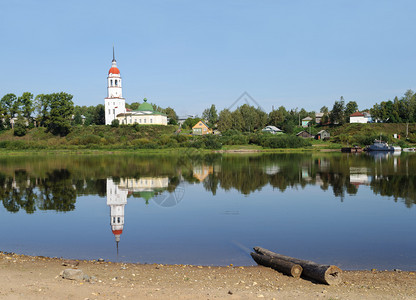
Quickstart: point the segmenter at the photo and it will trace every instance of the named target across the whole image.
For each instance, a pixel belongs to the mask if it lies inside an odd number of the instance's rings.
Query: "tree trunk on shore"
[[[292,262],[276,258],[266,255],[255,253],[251,253],[252,258],[256,261],[257,264],[272,268],[279,272],[292,276],[295,278],[299,278],[300,277],[302,272],[302,268],[300,265],[292,263]]]
[[[311,261],[303,260],[283,255],[278,254],[263,248],[259,247],[253,247],[254,251],[258,254],[264,255],[281,260],[288,261],[300,265],[303,269],[302,275],[306,276],[319,282],[324,283],[331,285],[339,284],[341,281],[341,276],[342,270],[335,266],[331,265],[322,265]]]

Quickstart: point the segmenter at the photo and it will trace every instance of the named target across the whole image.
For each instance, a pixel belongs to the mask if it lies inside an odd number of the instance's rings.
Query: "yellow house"
[[[207,124],[203,121],[201,119],[196,125],[192,127],[193,134],[195,135],[199,135],[212,134],[212,129],[209,128]]]

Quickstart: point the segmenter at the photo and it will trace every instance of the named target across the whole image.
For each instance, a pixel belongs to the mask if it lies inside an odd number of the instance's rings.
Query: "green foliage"
[[[311,146],[311,142],[307,140],[296,136],[288,135],[281,135],[275,136],[265,135],[260,141],[261,146],[268,148],[296,148],[307,147]]]
[[[182,128],[185,129],[190,129],[194,126],[200,121],[201,121],[201,118],[190,118],[186,119],[182,125]]]
[[[50,108],[48,121],[47,119],[46,123],[47,130],[55,135],[66,136],[70,132],[71,128],[71,119],[74,109],[72,100],[73,96],[66,93],[62,92],[60,93],[55,93],[50,95],[50,99],[49,108]]]
[[[341,96],[340,100],[335,102],[333,106],[332,110],[329,116],[331,123],[336,124],[343,124],[345,121],[345,111],[344,98]]]
[[[26,122],[24,118],[20,116],[19,116],[17,120],[14,125],[14,135],[20,137],[26,135],[27,131]]]
[[[218,116],[216,108],[214,104],[212,104],[210,108],[203,111],[202,118],[208,122],[208,124],[207,124],[209,127],[214,128],[218,120]]]
[[[111,127],[116,128],[118,128],[120,124],[118,119],[114,119],[111,123]]]

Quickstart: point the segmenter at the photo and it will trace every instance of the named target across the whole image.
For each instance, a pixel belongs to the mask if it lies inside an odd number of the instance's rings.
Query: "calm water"
[[[416,240],[414,236],[416,225],[416,155],[404,153],[398,156],[386,155],[377,156],[336,154],[201,155],[193,154],[180,155],[133,155],[5,157],[0,158],[0,250],[35,255],[88,259],[104,258],[109,260],[126,262],[216,265],[254,265],[249,253],[252,247],[261,246],[283,254],[339,266],[344,269],[391,269],[416,270]]]

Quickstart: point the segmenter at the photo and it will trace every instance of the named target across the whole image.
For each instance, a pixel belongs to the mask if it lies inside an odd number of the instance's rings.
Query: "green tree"
[[[26,135],[27,131],[26,122],[27,122],[25,118],[22,116],[18,116],[17,120],[14,125],[14,135],[20,137]]]
[[[174,109],[170,107],[167,107],[167,108],[163,110],[163,114],[164,112],[167,116],[169,120],[169,124],[173,125],[177,125],[178,117]]]
[[[232,128],[233,124],[232,116],[231,112],[227,109],[225,109],[221,111],[219,115],[218,126],[219,131],[224,132]]]
[[[340,100],[335,102],[333,106],[332,110],[330,114],[330,121],[334,124],[343,124],[345,120],[344,116],[345,108],[344,102],[344,98],[341,96]]]
[[[59,135],[63,136],[67,135],[70,131],[71,127],[71,120],[74,110],[74,106],[72,100],[73,96],[66,93],[63,92],[51,94],[50,105],[50,116],[46,122],[46,126],[49,132],[53,133],[55,135]]]
[[[29,92],[24,92],[21,97],[18,98],[18,100],[20,107],[19,111],[22,115],[28,122],[31,122],[31,115],[34,110],[33,99],[33,94]]]
[[[82,123],[82,119],[81,112],[78,110],[77,110],[74,115],[74,117],[73,121],[74,125],[82,125],[83,121]]]
[[[50,110],[49,112],[51,100],[51,95],[47,94],[40,94],[35,97],[35,109],[37,113],[36,122],[37,120],[37,126],[40,126],[45,127],[50,116]]]
[[[346,122],[349,122],[349,116],[355,112],[358,111],[358,104],[354,101],[350,101],[346,104],[345,109],[345,113],[344,113],[346,120]]]
[[[5,121],[5,125],[9,127],[10,127],[10,121],[15,115],[16,111],[15,106],[16,108],[16,103],[18,99],[15,94],[9,93],[2,97],[0,101],[0,105],[2,108],[3,114]]]
[[[209,109],[208,108],[203,111],[202,118],[208,122],[208,127],[209,125],[212,129],[214,127],[218,120],[218,116],[216,108],[214,104],[213,103]]]
[[[321,106],[320,112],[325,114],[326,113],[330,112],[329,111],[329,110],[327,106],[323,106],[322,108]]]
[[[99,104],[95,107],[93,115],[93,123],[97,125],[105,125],[105,108],[103,104]]]

